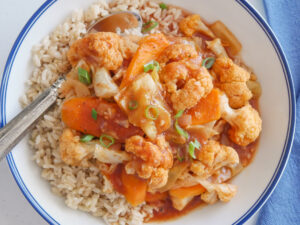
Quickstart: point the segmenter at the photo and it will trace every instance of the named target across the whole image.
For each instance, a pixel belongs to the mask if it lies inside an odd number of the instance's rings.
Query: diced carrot
[[[142,179],[135,175],[127,174],[124,167],[123,167],[121,175],[121,179],[123,184],[124,190],[124,194],[126,199],[132,206],[136,206],[144,202],[146,198],[147,185],[147,181],[143,179]]]
[[[93,135],[98,137],[103,133],[111,135],[121,141],[123,141],[130,137],[130,136],[139,134],[139,135],[143,134],[140,129],[131,125],[128,127],[123,126],[115,121],[127,121],[127,115],[119,108],[117,104],[113,103],[109,103],[104,100],[99,99],[94,97],[83,97],[81,98],[74,98],[69,100],[64,103],[62,109],[61,113],[62,117],[62,121],[70,128],[84,133]],[[111,118],[106,118],[102,115],[104,111],[113,112]],[[95,109],[98,113],[96,121],[92,116],[92,109]]]
[[[143,39],[141,40],[140,45],[132,59],[130,63],[126,73],[121,83],[120,87],[121,89],[130,84],[136,77],[138,75],[143,72],[143,67],[144,65],[152,60],[155,60],[169,44],[169,42],[166,37],[162,34],[160,33],[156,33],[158,34],[151,34]]]
[[[166,192],[159,192],[153,193],[147,192],[146,197],[146,202],[154,202],[162,200],[164,200],[168,197],[168,193]]]
[[[199,125],[207,123],[216,120],[220,119],[221,115],[220,104],[220,91],[217,89],[213,89],[206,97],[201,99],[197,104],[197,105],[192,108],[186,112],[186,115],[191,115],[192,117],[192,125]]]
[[[199,184],[194,186],[188,187],[184,187],[175,189],[171,189],[169,192],[170,195],[177,198],[181,199],[189,197],[193,197],[201,194],[205,192],[206,189],[201,185]]]

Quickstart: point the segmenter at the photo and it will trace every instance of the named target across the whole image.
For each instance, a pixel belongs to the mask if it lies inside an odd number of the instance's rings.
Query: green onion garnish
[[[108,148],[112,145],[113,145],[115,141],[113,137],[109,135],[103,134],[101,135],[99,140],[101,145],[106,148]],[[110,141],[107,143],[105,142]]]
[[[178,111],[174,118],[177,119],[182,116],[182,115],[184,111],[185,110],[182,110]]]
[[[167,5],[164,3],[160,3],[159,5],[162,10],[164,9],[168,9]]]
[[[91,78],[87,70],[83,69],[84,68],[79,67],[77,71],[78,73],[78,77],[79,81],[87,85],[90,85],[91,83]]]
[[[187,132],[183,129],[182,129],[178,123],[178,118],[180,118],[183,114],[184,110],[179,110],[181,111],[178,111],[176,115],[173,117],[177,120],[175,120],[175,124],[174,125],[176,130],[178,134],[186,138],[187,140],[189,137],[189,136]]]
[[[156,69],[154,70],[158,71],[160,67],[158,62],[154,60],[151,61],[144,65],[144,72],[148,72],[148,71],[152,70]]]
[[[87,135],[83,135],[80,139],[81,142],[87,142],[91,141],[94,137],[93,135],[85,134]]]
[[[182,129],[178,123],[178,121],[176,118],[175,124],[175,128],[178,134],[186,138],[187,140],[189,138],[189,134],[183,129]]]
[[[91,112],[92,118],[95,120],[97,120],[97,111],[93,108]]]
[[[143,24],[142,29],[142,33],[148,32],[153,29],[157,26],[158,26],[158,22],[152,20],[150,21],[149,21]]]
[[[178,150],[177,155],[177,160],[178,158],[179,162],[183,162],[184,161],[184,157],[182,155],[181,157]]]
[[[198,141],[198,140],[193,141],[195,142],[191,141],[189,144],[189,151],[188,149],[190,156],[194,159],[196,159],[195,153],[195,149],[199,149],[201,146],[201,145]]]
[[[134,100],[130,101],[128,104],[128,108],[131,110],[133,110],[137,108],[138,106],[138,102]]]
[[[156,120],[158,118],[159,114],[158,108],[157,107],[152,105],[148,105],[145,110],[145,114],[146,118],[153,120]]]
[[[202,66],[203,66],[208,69],[210,69],[213,65],[215,61],[215,58],[213,57],[209,57],[205,58],[202,62]]]

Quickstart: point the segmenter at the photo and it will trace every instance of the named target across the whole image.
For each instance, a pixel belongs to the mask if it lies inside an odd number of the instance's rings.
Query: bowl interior
[[[198,13],[209,22],[217,20],[223,21],[242,43],[243,47],[242,54],[244,62],[254,70],[262,86],[263,92],[260,101],[260,110],[263,122],[263,129],[257,154],[253,162],[236,178],[231,182],[239,186],[237,196],[229,203],[220,203],[195,210],[191,213],[177,220],[166,222],[165,224],[202,224],[228,224],[241,221],[249,216],[249,210],[259,207],[257,203],[264,200],[267,196],[262,194],[269,192],[266,188],[274,185],[273,180],[278,178],[280,170],[279,165],[283,166],[289,151],[288,137],[293,121],[293,114],[290,89],[282,62],[276,49],[263,29],[253,17],[243,7],[243,3],[238,1],[200,0],[196,2],[192,0],[168,0],[174,5],[178,5],[194,13]],[[10,71],[6,97],[2,106],[6,111],[6,121],[8,121],[20,111],[19,97],[23,95],[25,88],[24,84],[32,72],[31,55],[31,48],[50,32],[77,8],[85,8],[95,0],[66,0],[64,1],[49,1],[45,3],[48,8],[38,14],[33,26],[29,29],[27,34],[17,47],[15,54],[11,56],[11,67],[6,68],[6,73]],[[41,178],[39,169],[32,159],[33,153],[25,139],[17,145],[8,159],[13,172],[21,188],[29,200],[33,202],[34,207],[43,209],[38,209],[43,216],[53,223],[68,224],[105,224],[98,219],[80,211],[72,210],[65,206],[63,198],[58,197],[51,192],[49,184]]]

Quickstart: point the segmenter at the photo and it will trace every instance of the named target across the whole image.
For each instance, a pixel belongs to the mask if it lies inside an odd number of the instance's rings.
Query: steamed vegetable
[[[120,86],[121,89],[129,85],[136,77],[138,75],[143,72],[145,64],[152,60],[155,60],[161,53],[169,44],[169,42],[163,34],[157,33],[159,34],[152,34],[148,36],[141,40],[141,43],[133,58],[130,63],[125,76],[124,77]]]

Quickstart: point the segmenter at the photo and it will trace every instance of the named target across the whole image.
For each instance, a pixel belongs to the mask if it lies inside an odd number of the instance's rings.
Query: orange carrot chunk
[[[144,202],[146,198],[147,185],[147,181],[143,179],[142,179],[135,175],[127,174],[124,167],[123,167],[121,175],[121,179],[124,189],[124,195],[126,199],[132,206],[136,206]]]
[[[220,119],[221,115],[220,106],[220,91],[217,89],[213,89],[206,97],[201,99],[197,104],[197,105],[192,108],[186,112],[187,115],[191,115],[192,119],[192,125],[199,125],[207,123],[216,120]]]
[[[121,89],[129,85],[136,77],[138,75],[143,72],[143,69],[144,65],[151,61],[156,59],[169,44],[169,42],[163,34],[159,33],[157,34],[151,34],[143,39],[141,40],[140,45],[132,59],[130,63],[126,73],[121,83],[120,87]]]
[[[147,192],[146,197],[146,202],[154,202],[162,200],[164,200],[168,197],[168,193],[166,192],[159,192],[153,193]]]
[[[124,126],[120,123],[115,122],[118,121],[127,121],[127,115],[119,108],[117,104],[108,102],[94,97],[84,97],[80,98],[74,98],[67,101],[63,104],[61,114],[62,120],[66,125],[68,127],[86,134],[90,134],[98,137],[104,133],[110,135],[119,140],[124,141],[133,135],[142,135],[143,133],[140,128],[138,128],[130,124],[129,126]]]
[[[177,198],[181,199],[189,197],[193,197],[201,194],[205,192],[206,189],[201,185],[199,184],[197,185],[188,187],[184,187],[175,189],[171,189],[169,192],[170,195]]]

